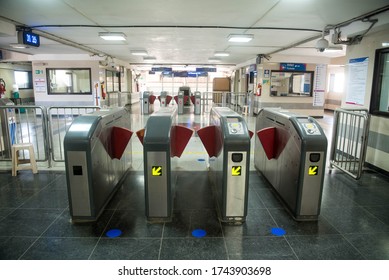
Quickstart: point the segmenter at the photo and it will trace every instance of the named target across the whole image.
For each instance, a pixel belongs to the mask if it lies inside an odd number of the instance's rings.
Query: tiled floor
[[[142,148],[137,139],[133,139],[133,169],[96,223],[82,224],[73,224],[70,219],[65,175],[64,171],[41,170],[36,176],[25,170],[16,177],[11,177],[11,171],[0,173],[0,259],[192,259],[364,259],[389,259],[389,179],[375,173],[365,172],[358,182],[341,173],[334,172],[325,176],[321,215],[318,222],[297,222],[286,212],[269,184],[251,165],[247,222],[240,226],[222,225],[217,218],[214,201],[204,161],[206,154],[197,137],[193,137],[180,161],[180,167],[174,204],[174,215],[172,223],[150,224],[145,219]],[[179,122],[192,126],[202,126],[208,123],[207,115],[188,117],[180,117]],[[133,112],[134,130],[143,127],[147,119]],[[121,229],[122,235],[116,238],[109,238],[105,235],[109,229]],[[191,232],[199,228],[207,232],[205,238],[193,238]],[[282,236],[272,235],[271,228],[284,228],[286,234]],[[332,119],[327,117],[320,121],[330,130]],[[247,117],[249,127],[254,128],[254,118]]]

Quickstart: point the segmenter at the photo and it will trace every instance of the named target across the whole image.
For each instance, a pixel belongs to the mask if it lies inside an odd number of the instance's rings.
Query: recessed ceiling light
[[[11,43],[10,46],[11,47],[17,49],[22,49],[29,48],[29,46],[22,44],[15,43]]]
[[[219,62],[222,60],[218,57],[211,57],[207,59],[209,60],[207,61],[212,62]]]
[[[148,56],[150,57],[143,57],[143,61],[148,62],[155,62],[156,60],[156,58],[154,57]]]
[[[230,34],[228,37],[228,41],[231,42],[247,42],[251,41],[254,37],[254,35],[250,34]]]
[[[139,56],[147,56],[148,54],[148,52],[144,50],[132,50],[131,53],[132,55]]]
[[[214,56],[219,57],[226,57],[230,55],[228,52],[215,52]]]
[[[383,42],[382,45],[382,47],[389,47],[389,42]]]
[[[103,39],[105,40],[116,41],[122,41],[126,40],[126,35],[124,33],[120,32],[99,32],[99,36]]]

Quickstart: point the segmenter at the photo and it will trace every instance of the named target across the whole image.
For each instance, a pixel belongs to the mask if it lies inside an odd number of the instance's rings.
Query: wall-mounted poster
[[[361,58],[349,59],[348,70],[349,68],[348,75],[347,90],[346,97],[346,101],[345,99],[346,104],[364,105],[364,102],[366,90],[366,85],[368,65],[368,57],[363,57]]]

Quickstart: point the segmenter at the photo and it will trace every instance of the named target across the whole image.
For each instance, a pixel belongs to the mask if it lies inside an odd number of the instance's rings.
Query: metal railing
[[[11,149],[13,144],[28,143],[33,144],[36,161],[47,161],[49,158],[49,144],[47,134],[47,119],[46,108],[39,106],[24,105],[12,106],[0,106],[1,129],[0,154],[0,161],[11,161],[12,159]],[[19,154],[19,159],[26,159],[25,152]]]
[[[101,108],[97,106],[56,106],[54,107],[49,107],[47,110],[49,135],[50,143],[51,159],[56,162],[60,162],[64,161],[64,157],[63,140],[68,129],[75,118],[81,115],[93,112]]]
[[[365,158],[368,138],[369,122],[369,115],[367,110],[354,110],[344,109],[336,109],[334,113],[334,122],[332,140],[330,155],[330,168],[335,167],[341,170],[355,179],[359,179],[362,174]]]

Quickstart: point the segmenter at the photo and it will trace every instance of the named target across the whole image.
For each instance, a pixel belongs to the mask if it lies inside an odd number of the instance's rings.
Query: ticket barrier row
[[[177,96],[174,96],[174,98],[178,107],[178,113],[179,115],[184,114],[184,110],[185,104],[188,104],[190,99],[194,107],[194,114],[196,115],[200,115],[201,113],[201,93],[198,91],[195,92],[194,95],[186,95],[185,96],[184,91],[179,91]]]
[[[97,111],[91,114],[84,115],[80,116],[73,121],[64,139],[65,164],[69,204],[70,214],[74,222],[85,222],[97,220],[102,211],[124,179],[132,163],[132,153],[130,141],[132,135],[130,113],[124,108],[108,111]]]
[[[327,140],[322,130],[313,118],[297,116],[277,111],[264,109],[259,113],[256,124],[256,147],[254,157],[255,167],[265,176],[296,220],[317,220],[320,208]],[[95,219],[109,199],[128,166],[128,162],[122,156],[132,133],[115,113],[103,117],[97,113],[94,117],[82,117],[73,123],[65,139],[65,149],[70,208],[73,219]],[[249,131],[243,117],[228,108],[219,108],[215,107],[211,109],[210,126],[200,129],[197,133],[209,156],[209,174],[213,184],[219,217],[222,222],[238,224],[245,222],[247,212],[250,148],[250,139],[253,133]],[[137,132],[138,137],[144,146],[144,170],[145,182],[146,216],[149,221],[169,221],[172,217],[173,201],[176,179],[175,167],[193,133],[191,129],[176,125],[177,107],[163,108],[149,117],[146,128]],[[102,166],[103,161],[109,163],[107,167]],[[84,132],[85,127],[90,127],[90,131]],[[100,120],[94,125],[96,117]]]

